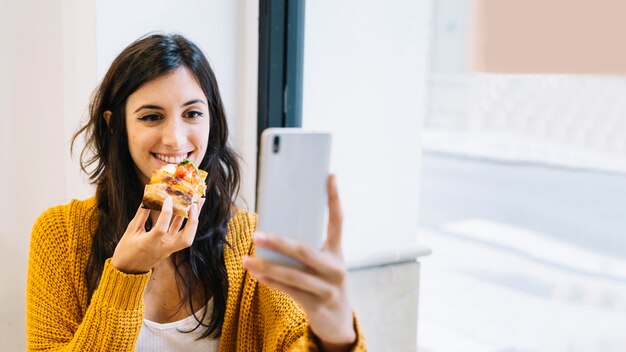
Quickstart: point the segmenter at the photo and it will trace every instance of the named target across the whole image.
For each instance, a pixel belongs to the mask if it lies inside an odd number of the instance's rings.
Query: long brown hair
[[[99,222],[93,238],[89,260],[84,274],[87,282],[89,302],[99,283],[105,261],[112,256],[115,248],[142,200],[144,185],[136,176],[135,165],[130,155],[126,127],[125,105],[128,97],[146,82],[183,67],[192,72],[207,97],[210,115],[210,129],[207,151],[198,168],[208,171],[206,201],[199,216],[199,225],[193,244],[188,248],[172,255],[178,278],[183,284],[183,296],[180,306],[188,304],[193,313],[202,307],[193,307],[193,286],[200,284],[203,303],[212,295],[214,306],[209,325],[203,324],[207,313],[195,318],[198,322],[197,328],[204,326],[203,338],[220,336],[225,311],[228,288],[228,279],[223,257],[227,224],[230,218],[234,199],[239,189],[240,173],[237,154],[228,146],[228,129],[224,110],[215,76],[207,60],[199,48],[185,37],[178,35],[153,34],[138,39],[121,52],[113,62],[100,85],[93,95],[89,110],[89,120],[77,131],[72,140],[72,150],[78,136],[84,135],[86,145],[80,153],[81,169],[89,175],[91,183],[96,185],[96,196]],[[108,122],[103,118],[105,111],[112,112]]]

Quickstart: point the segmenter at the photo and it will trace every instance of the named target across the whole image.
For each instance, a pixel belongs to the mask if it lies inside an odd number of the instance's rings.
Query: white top
[[[203,338],[205,339],[195,340],[201,335],[204,328],[201,326],[193,332],[185,333],[180,331],[188,331],[194,328],[197,324],[196,318],[192,315],[184,319],[175,322],[160,324],[144,318],[143,323],[138,336],[136,348],[136,352],[176,352],[180,351],[199,352],[217,352],[219,345],[219,339]],[[204,309],[208,309],[207,315],[205,322],[210,321],[210,316],[213,309],[213,300],[211,299],[208,304],[197,312],[196,316],[201,317],[203,313]]]

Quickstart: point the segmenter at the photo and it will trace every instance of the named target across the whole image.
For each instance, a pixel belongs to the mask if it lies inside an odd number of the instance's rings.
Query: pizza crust
[[[149,184],[145,186],[144,195],[142,202],[142,206],[147,209],[158,210],[162,209],[164,200],[169,196],[172,196],[173,206],[173,211],[174,215],[186,218],[189,210],[192,204],[192,200],[190,196],[182,191],[174,190],[164,183],[156,183],[154,184]]]

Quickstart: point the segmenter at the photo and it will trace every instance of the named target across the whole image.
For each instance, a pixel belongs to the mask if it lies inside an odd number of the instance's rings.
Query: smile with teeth
[[[152,155],[156,157],[158,159],[164,162],[172,164],[178,164],[182,162],[182,160],[188,157],[190,153],[177,155],[173,156],[169,156],[157,153],[152,153]]]

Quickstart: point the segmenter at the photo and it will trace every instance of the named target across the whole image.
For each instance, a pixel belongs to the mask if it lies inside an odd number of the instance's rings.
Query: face
[[[210,119],[206,96],[197,82],[192,72],[183,67],[163,76],[147,82],[128,97],[125,109],[129,148],[131,156],[136,166],[139,177],[147,183],[153,171],[169,163],[178,164],[184,157],[198,164],[203,158],[207,149],[210,125]]]

